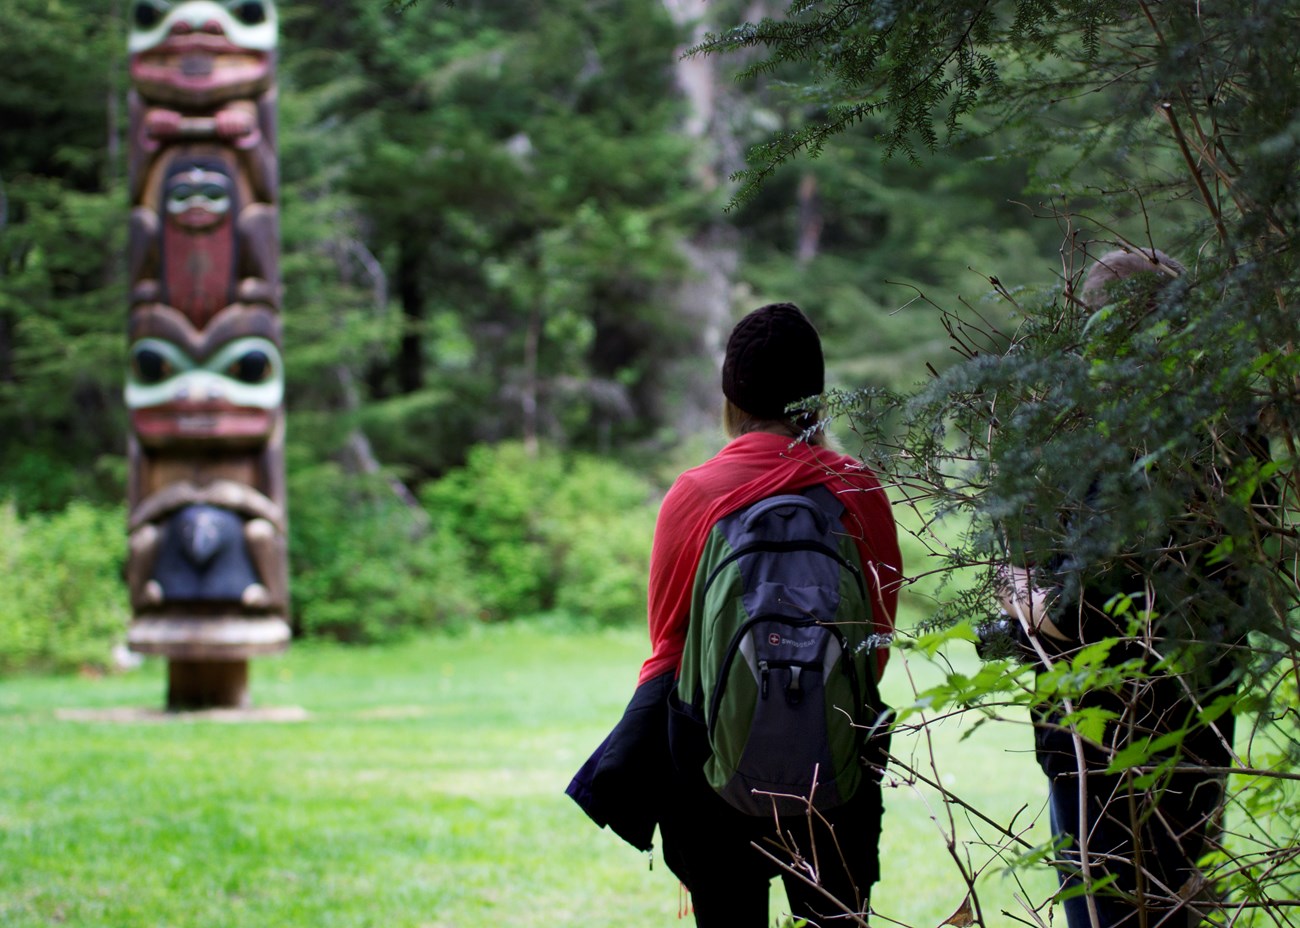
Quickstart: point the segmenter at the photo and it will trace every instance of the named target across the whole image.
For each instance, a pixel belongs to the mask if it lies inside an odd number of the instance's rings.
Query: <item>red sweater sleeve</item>
[[[684,475],[673,486],[665,497],[657,517],[651,552],[647,601],[649,632],[653,652],[642,667],[639,683],[663,673],[677,670],[684,647],[695,577],[708,527],[702,528],[697,514],[708,505],[693,482]]]

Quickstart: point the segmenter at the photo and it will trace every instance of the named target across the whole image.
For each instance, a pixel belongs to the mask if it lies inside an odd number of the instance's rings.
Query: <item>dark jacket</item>
[[[673,770],[668,745],[668,696],[675,681],[675,672],[666,672],[639,685],[619,722],[573,778],[566,791],[598,826],[609,828],[640,851],[651,851],[655,828],[661,817],[659,805],[665,794],[664,785],[672,780]]]
[[[1104,667],[1132,666],[1141,669],[1124,673],[1124,683],[1096,688],[1073,699],[1073,709],[1100,709],[1112,715],[1099,745],[1085,746],[1086,768],[1104,770],[1119,751],[1185,728],[1187,732],[1180,744],[1169,744],[1155,756],[1197,766],[1222,767],[1230,766],[1234,721],[1231,711],[1207,720],[1202,714],[1221,697],[1235,694],[1240,674],[1247,592],[1239,572],[1230,560],[1210,555],[1217,541],[1212,526],[1192,519],[1169,526],[1162,545],[1151,542],[1094,565],[1065,554],[1046,566],[1058,592],[1052,607],[1052,622],[1073,641],[1065,644],[1045,636],[1039,639],[1053,658],[1068,661],[1082,648],[1112,638]],[[1057,700],[1048,700],[1035,711],[1036,757],[1050,776],[1077,771],[1072,733],[1063,725],[1064,710]],[[1149,609],[1154,619],[1138,618]]]

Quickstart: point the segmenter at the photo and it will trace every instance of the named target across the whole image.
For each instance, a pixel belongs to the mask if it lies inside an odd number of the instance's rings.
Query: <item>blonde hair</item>
[[[829,435],[817,411],[796,414],[787,418],[775,419],[760,419],[744,411],[729,399],[724,397],[723,416],[723,426],[728,438],[733,439],[752,432],[765,432],[785,436],[793,440],[802,440],[811,446],[830,447]]]

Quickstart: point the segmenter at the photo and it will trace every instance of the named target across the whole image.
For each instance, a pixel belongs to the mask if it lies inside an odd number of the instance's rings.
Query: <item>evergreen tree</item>
[[[1241,703],[1256,728],[1237,744],[1253,779],[1236,794],[1208,873],[1227,895],[1195,898],[1204,911],[1242,925],[1284,922],[1300,881],[1292,846],[1300,810],[1287,783],[1300,759],[1300,732],[1293,720],[1297,599],[1295,580],[1297,385],[1295,342],[1300,149],[1295,140],[1300,14],[1293,3],[1261,2],[1214,9],[1195,4],[1075,0],[1066,3],[826,2],[799,0],[783,16],[741,25],[706,40],[703,52],[760,51],[750,77],[798,64],[803,70],[802,95],[825,102],[816,119],[779,133],[754,149],[746,195],[760,196],[774,169],[791,158],[854,143],[865,160],[894,154],[924,161],[986,121],[988,138],[1032,157],[1035,208],[1060,230],[1060,267],[1050,280],[1019,267],[979,266],[1009,319],[930,296],[961,361],[912,393],[869,391],[841,398],[865,437],[864,449],[926,515],[925,542],[945,557],[952,581],[941,597],[930,628],[969,638],[971,622],[996,612],[1001,564],[1061,564],[1112,583],[1111,612],[1137,618],[1129,640],[1112,637],[1101,646],[1112,651],[1136,644],[1164,615],[1189,617],[1180,633],[1202,641],[1250,642]],[[1187,272],[1155,292],[1152,275],[1117,286],[1102,306],[1082,300],[1079,282],[1088,263],[1116,246],[1137,252],[1154,246],[1183,258]],[[939,704],[1035,700],[1019,665],[971,681],[958,678],[928,696]],[[1047,683],[1068,697],[1079,686],[1141,693],[1152,680],[1139,665],[1108,679],[1094,649]],[[1111,766],[1159,789],[1164,754],[1188,731],[1176,726],[1160,743],[1134,742]],[[1183,564],[1232,571],[1223,589],[1180,586]],[[1206,664],[1180,665],[1173,654],[1158,670],[1193,682]],[[1071,719],[1080,738],[1097,737],[1101,717]],[[1221,701],[1203,707],[1201,723],[1229,708]],[[1195,610],[1179,611],[1183,594],[1197,596]]]
[[[120,486],[121,467],[112,460],[122,450],[125,422],[118,397],[124,356],[124,291],[119,258],[126,235],[120,205],[122,107],[118,106],[119,69],[124,68],[124,29],[110,0],[71,5],[18,0],[8,8],[0,49],[6,64],[0,74],[0,283],[0,473],[24,510],[61,507],[70,496],[113,497]]]
[[[683,142],[669,132],[675,112],[669,71],[677,34],[657,4],[621,3],[601,12],[584,4],[467,6],[402,15],[357,2],[345,32],[315,16],[290,21],[303,45],[348,42],[350,67],[323,67],[320,51],[291,62],[294,84],[317,101],[316,125],[348,127],[349,150],[334,166],[354,211],[359,238],[386,270],[387,290],[400,315],[386,350],[371,353],[357,375],[370,398],[361,417],[381,459],[402,461],[420,475],[434,474],[457,462],[472,442],[521,435],[590,444],[643,435],[654,426],[657,363],[680,339],[655,299],[660,287],[685,273],[674,253],[697,195],[691,191]]]

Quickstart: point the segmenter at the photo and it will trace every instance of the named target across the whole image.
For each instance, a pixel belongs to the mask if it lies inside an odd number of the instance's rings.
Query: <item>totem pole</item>
[[[281,350],[275,96],[276,10],[272,0],[131,0],[129,41],[130,107],[129,369],[124,397],[130,415],[128,587],[134,616],[127,640],[133,650],[169,658],[168,708],[241,707],[248,702],[248,659],[284,649],[289,641],[283,438],[284,371]]]

